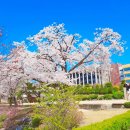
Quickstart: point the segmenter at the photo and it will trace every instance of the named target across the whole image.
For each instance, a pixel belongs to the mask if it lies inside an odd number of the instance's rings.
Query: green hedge
[[[75,94],[111,94],[115,91],[117,91],[113,88],[109,87],[104,87],[106,88],[100,87],[101,88],[97,87],[93,88],[94,87],[88,87],[84,86],[86,87],[81,86],[77,86],[79,87],[76,87],[75,92]]]
[[[130,108],[130,102],[125,102],[124,105],[125,108]]]
[[[129,111],[125,113],[114,117],[103,121],[101,122],[86,126],[78,128],[74,128],[73,130],[128,130],[130,127],[130,111]]]
[[[98,98],[98,95],[96,94],[91,94],[89,95],[76,95],[76,99],[80,101],[83,100],[81,101],[88,100],[93,100]]]
[[[113,92],[113,98],[116,99],[123,99],[124,95],[124,93],[120,91],[116,91],[118,92]]]
[[[119,92],[115,92],[112,94],[99,95],[97,94],[90,94],[86,95],[88,94],[84,95],[86,94],[82,95],[84,94],[77,95],[75,95],[76,99],[76,100],[80,101],[89,100],[96,100],[94,99],[99,100],[105,100],[118,99],[123,99],[124,95],[123,92],[117,91]]]

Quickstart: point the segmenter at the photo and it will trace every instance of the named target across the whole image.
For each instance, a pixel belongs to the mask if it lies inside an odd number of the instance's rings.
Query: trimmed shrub
[[[93,94],[88,96],[88,100],[90,100],[97,99],[98,95],[97,94]]]
[[[100,88],[99,94],[111,94],[113,89],[112,88],[108,88],[104,87],[106,88]]]
[[[83,96],[81,99],[82,101],[89,100],[89,97],[87,96]]]
[[[120,86],[116,85],[113,86],[113,91],[119,91],[120,90]]]
[[[92,89],[93,94],[99,94],[100,90],[100,88],[98,87],[96,87]]]
[[[124,95],[124,93],[120,91],[116,91],[118,92],[113,92],[113,98],[116,99],[123,99]]]
[[[74,128],[73,130],[128,130],[130,126],[130,111],[129,111],[125,113],[114,117],[103,121],[101,122],[86,126],[78,128]]]
[[[104,87],[109,88],[113,88],[113,86],[111,82],[107,82],[109,83],[105,83]]]
[[[125,102],[124,105],[125,108],[130,108],[130,102]]]
[[[75,94],[113,94],[111,93],[119,91],[119,87],[117,86],[113,87],[111,83],[106,83],[103,88],[102,86],[97,84],[93,86],[92,86],[88,84],[83,87],[82,85],[75,86]]]
[[[100,97],[99,95],[97,99],[99,100],[103,100],[104,99],[104,95],[101,95]]]
[[[92,88],[88,87],[84,86],[86,87],[81,86],[83,87],[76,86],[78,87],[75,89],[75,94],[92,94],[93,93],[92,90],[93,92]]]
[[[114,95],[110,94],[106,94],[105,96],[104,94],[104,99],[108,100],[112,99],[112,96]]]
[[[87,100],[91,100],[99,98],[98,97],[98,95],[96,94],[92,94],[88,95],[76,95],[76,99],[79,100],[83,100],[81,101]]]

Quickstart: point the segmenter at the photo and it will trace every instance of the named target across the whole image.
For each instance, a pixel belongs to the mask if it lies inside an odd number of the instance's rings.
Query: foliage
[[[93,99],[101,100],[105,99],[108,100],[113,99],[113,94],[97,95],[98,94],[92,94],[88,95],[76,95],[76,99],[80,101],[80,100],[84,101],[85,100],[95,100]],[[120,98],[119,97],[119,99],[120,99]]]
[[[111,94],[113,90],[113,88],[109,87],[106,88],[106,87],[102,88],[101,88],[99,92],[99,94]]]
[[[42,92],[43,96],[43,98],[40,98],[41,100],[38,106],[35,107],[33,117],[38,117],[36,122],[38,122],[37,125],[39,122],[39,120],[40,118],[43,126],[43,128],[40,127],[42,126],[38,126],[42,129],[51,130],[49,129],[54,129],[62,130],[71,129],[74,127],[76,127],[81,119],[80,112],[79,114],[78,109],[77,105],[78,105],[75,100],[73,87],[68,86],[63,84],[56,84],[55,87],[55,89],[53,85],[46,86],[48,87],[43,86]]]
[[[86,126],[78,128],[74,128],[73,130],[128,130],[128,129],[130,126],[130,111],[129,111],[125,113],[114,117],[103,121],[101,122]]]
[[[113,99],[122,99],[124,95],[122,91],[120,90],[119,86],[112,86],[112,84],[111,83],[107,83],[103,86],[99,85],[98,84],[93,86],[92,85],[88,85],[82,86],[83,85],[73,86],[75,87],[75,91],[74,93],[76,96],[77,100],[88,100],[99,99],[97,100],[107,99],[107,100],[115,98]]]
[[[41,123],[41,118],[37,117],[33,117],[32,120],[32,126],[33,128],[38,127]]]
[[[104,95],[100,95],[96,98],[99,100],[103,100],[104,99]]]
[[[113,92],[113,98],[116,99],[122,99],[124,97],[124,93],[120,91],[115,91],[117,92]]]
[[[113,86],[111,82],[108,82],[104,84],[104,87],[107,88],[112,88]]]
[[[22,129],[24,130],[36,130],[34,128],[27,126]]]
[[[124,80],[122,80],[120,86],[120,90],[123,90],[124,84],[127,82]]]
[[[109,100],[113,98],[112,96],[114,95],[111,94],[106,94],[106,96],[105,94],[103,98],[107,100]]]
[[[20,91],[17,91],[16,95],[18,100],[22,100],[23,91],[22,90],[18,90]]]
[[[92,94],[88,95],[77,95],[75,96],[77,100],[83,100],[81,101],[87,100],[91,100],[99,98],[98,97],[98,95],[96,94]]]
[[[96,94],[92,94],[87,96],[86,97],[86,99],[89,100],[97,99],[98,95]],[[83,101],[85,99],[85,98],[84,97]]]
[[[124,105],[125,108],[130,108],[130,102],[125,102]]]
[[[120,86],[116,85],[113,86],[113,91],[121,91],[120,88]]]
[[[100,85],[94,85],[96,86],[89,85],[83,86],[85,87],[81,86],[81,85],[76,87],[75,85],[76,88],[75,90],[75,94],[112,94],[114,90],[115,91],[119,91],[118,90],[115,86],[114,88],[111,83],[106,83],[103,87]]]
[[[4,121],[7,117],[5,114],[1,114],[3,115],[0,115],[0,122]]]
[[[4,122],[7,117],[5,114],[1,114],[3,115],[0,115],[0,128],[3,128],[4,126]]]

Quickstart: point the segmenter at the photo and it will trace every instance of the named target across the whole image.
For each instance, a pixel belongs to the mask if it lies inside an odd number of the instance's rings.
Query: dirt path
[[[129,110],[127,109],[121,109],[117,108],[119,109],[115,109],[101,110],[89,110],[81,109],[81,112],[82,110],[84,117],[83,115],[83,119],[80,125],[81,126],[83,126],[98,122],[103,121],[105,119],[107,119],[119,114],[121,114]]]

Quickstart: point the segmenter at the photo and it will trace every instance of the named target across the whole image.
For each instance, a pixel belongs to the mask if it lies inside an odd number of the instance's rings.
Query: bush
[[[112,99],[112,96],[114,95],[110,94],[106,94],[105,96],[104,94],[104,99],[108,100]]]
[[[88,100],[90,100],[97,99],[98,95],[97,94],[93,94],[88,96]]]
[[[109,83],[105,83],[104,87],[107,88],[113,88],[113,86],[111,82],[107,82]]]
[[[72,129],[72,128],[77,126],[79,123],[82,117],[79,112],[78,109],[78,103],[76,102],[73,87],[68,86],[63,84],[55,84],[57,85],[43,86],[42,89],[42,93],[44,96],[44,98],[41,97],[40,99],[40,103],[35,106],[33,116],[35,117],[39,117],[41,120],[42,124],[39,126],[41,130],[43,129],[48,130],[62,130]],[[35,124],[37,124],[39,123],[39,119],[38,118],[35,122]]]
[[[89,95],[76,95],[77,99],[80,100],[84,101],[85,100],[91,100],[99,98],[98,97],[98,95],[96,94],[91,94]]]
[[[130,108],[130,102],[125,102],[124,105],[125,108]]]
[[[23,130],[36,130],[34,128],[30,127],[24,127]]]
[[[92,88],[89,87],[89,88],[85,86],[86,87],[81,86],[77,86],[75,90],[75,94],[91,94],[92,92]]]
[[[98,87],[96,87],[92,89],[92,93],[95,94],[99,94],[100,90],[100,88]]]
[[[125,113],[114,117],[103,121],[101,122],[86,126],[78,128],[74,128],[73,130],[128,130],[128,129],[130,126],[130,111],[129,111]]]
[[[3,122],[6,118],[7,116],[5,114],[1,114],[3,115],[0,115],[0,122]]]
[[[90,99],[87,97],[89,96],[84,95],[82,96],[80,96],[80,100],[82,101]]]
[[[100,97],[99,95],[97,99],[99,100],[103,100],[104,99],[104,95],[101,95]]]
[[[3,128],[3,122],[0,122],[0,129]]]
[[[3,123],[4,125],[3,121],[4,122],[7,116],[5,114],[1,114],[3,115],[0,115],[0,129],[3,128]]]
[[[32,118],[32,127],[34,127],[34,128],[39,126],[41,122],[41,118],[37,117],[33,117],[35,118]]]
[[[93,86],[92,86],[88,84],[83,87],[82,85],[75,86],[76,90],[75,88],[75,94],[112,94],[114,92],[119,91],[120,87],[119,89],[119,86],[114,86],[113,88],[112,83],[107,83],[103,86],[102,86],[98,84],[97,84]]]
[[[106,88],[100,88],[99,94],[111,94],[113,89],[112,88],[108,88],[104,87]]]
[[[124,84],[127,82],[124,80],[122,80],[120,86],[120,90],[123,90]]]
[[[116,85],[113,86],[113,91],[119,91],[120,90],[120,86]]]
[[[123,99],[124,95],[124,93],[120,91],[116,91],[118,92],[113,92],[113,98],[116,99]]]

